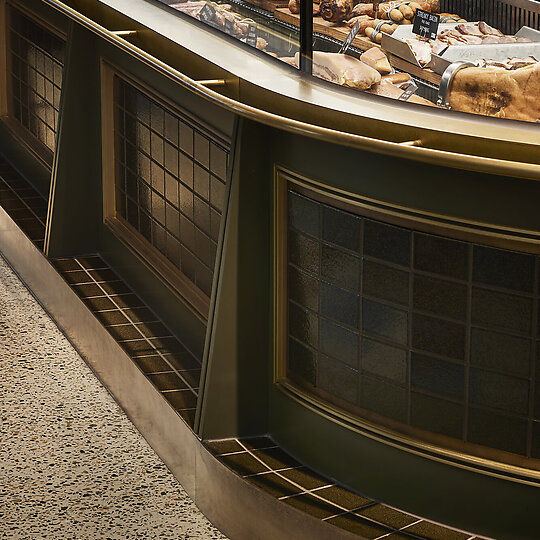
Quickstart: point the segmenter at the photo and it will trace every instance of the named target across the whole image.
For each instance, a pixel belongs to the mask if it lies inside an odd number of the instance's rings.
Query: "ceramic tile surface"
[[[77,353],[0,257],[0,408],[1,412],[0,447],[0,538],[76,539],[115,538],[225,539],[200,512],[167,468],[145,441]]]

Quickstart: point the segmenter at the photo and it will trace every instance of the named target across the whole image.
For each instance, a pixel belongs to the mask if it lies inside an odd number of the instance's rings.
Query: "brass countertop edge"
[[[279,380],[275,383],[284,393],[302,405],[336,423],[376,441],[413,454],[445,464],[482,474],[536,487],[540,487],[540,471],[526,468],[472,455],[449,449],[406,436],[392,430],[359,418],[336,407],[327,405],[321,400],[315,398],[298,387],[285,380]]]
[[[105,28],[58,0],[41,0],[78,23],[152,67],[164,75],[203,98],[234,113],[267,125],[314,138],[347,146],[417,161],[503,176],[540,180],[540,164],[517,162],[479,156],[454,153],[446,151],[402,144],[339,131],[280,116],[242,103],[222,95],[194,80]]]

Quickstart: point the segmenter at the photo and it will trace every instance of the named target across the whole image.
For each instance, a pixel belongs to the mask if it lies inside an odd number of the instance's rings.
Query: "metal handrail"
[[[404,144],[348,133],[303,122],[261,110],[218,93],[196,81],[131,43],[82,14],[58,0],[42,0],[42,1],[120,49],[126,52],[166,77],[197,95],[231,112],[266,125],[302,135],[350,147],[358,148],[381,154],[460,169],[510,177],[540,180],[540,164],[521,162],[451,152],[428,148],[420,144],[414,145]]]

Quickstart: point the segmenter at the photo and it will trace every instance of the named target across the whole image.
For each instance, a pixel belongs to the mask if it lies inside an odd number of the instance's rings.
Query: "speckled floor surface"
[[[134,538],[225,539],[200,512],[167,468],[138,432],[88,367],[4,261],[0,259],[0,538],[35,539],[129,539]]]

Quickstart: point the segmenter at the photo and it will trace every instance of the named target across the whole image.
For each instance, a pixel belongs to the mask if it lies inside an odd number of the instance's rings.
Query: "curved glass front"
[[[323,79],[356,90],[392,99],[488,116],[540,123],[540,102],[537,98],[540,92],[540,3],[534,0],[425,0],[421,1],[307,0],[231,0],[214,2],[209,0],[157,0],[171,9],[200,21],[297,68]]]

